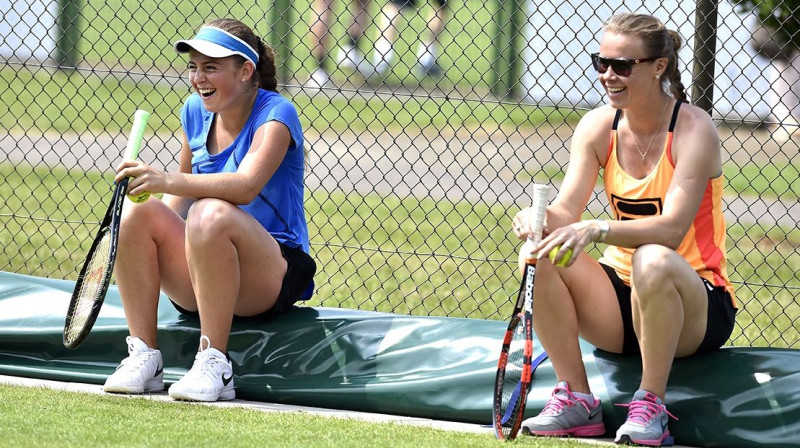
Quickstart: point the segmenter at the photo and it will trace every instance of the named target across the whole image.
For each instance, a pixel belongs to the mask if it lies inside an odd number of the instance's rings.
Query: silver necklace
[[[646,150],[642,152],[636,140],[635,133],[631,130],[633,140],[636,148],[641,157],[642,163],[644,163],[646,157],[656,138],[659,134],[664,121],[664,112],[666,109],[669,100],[666,100],[662,109],[661,114],[661,119],[658,127],[656,132],[653,136]]]

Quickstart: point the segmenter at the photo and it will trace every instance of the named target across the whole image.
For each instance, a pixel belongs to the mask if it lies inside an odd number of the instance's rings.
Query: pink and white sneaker
[[[605,427],[603,422],[601,402],[595,395],[592,403],[582,398],[578,398],[570,390],[567,382],[561,380],[556,387],[547,403],[539,415],[528,419],[522,422],[522,433],[531,435],[548,436],[597,437],[605,434]]]
[[[649,446],[673,446],[674,438],[670,435],[667,425],[669,416],[677,420],[677,418],[669,413],[659,397],[647,391],[639,389],[634,395],[633,400],[628,404],[618,405],[629,408],[626,422],[619,428],[616,434],[615,443],[620,444],[633,444]]]

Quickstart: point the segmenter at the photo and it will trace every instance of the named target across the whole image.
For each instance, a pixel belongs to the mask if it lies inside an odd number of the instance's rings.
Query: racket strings
[[[68,314],[72,317],[69,322],[65,331],[66,338],[71,341],[77,338],[83,331],[87,324],[96,301],[102,292],[105,279],[110,273],[107,261],[107,255],[110,249],[111,237],[107,232],[98,243],[94,252],[88,263],[78,294],[73,302],[73,307]]]
[[[521,318],[513,332],[513,338],[510,344],[508,354],[508,361],[505,368],[501,406],[503,413],[502,425],[511,425],[510,421],[514,419],[520,404],[524,355],[525,338],[524,329],[524,322]]]

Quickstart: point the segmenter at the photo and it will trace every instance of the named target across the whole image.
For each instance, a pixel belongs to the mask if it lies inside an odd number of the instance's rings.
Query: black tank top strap
[[[679,109],[683,101],[679,99],[680,100],[676,100],[676,103],[674,107],[670,124],[668,130],[668,132],[673,132],[676,124]]]
[[[621,109],[617,109],[613,123],[612,128],[613,131],[616,131],[618,127],[618,123],[620,119],[622,111]]]

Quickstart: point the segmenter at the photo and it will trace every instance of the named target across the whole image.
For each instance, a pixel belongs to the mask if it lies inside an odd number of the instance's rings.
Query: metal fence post
[[[697,0],[697,5],[695,19],[695,28],[693,76],[691,99],[694,104],[711,114],[713,110],[714,78],[716,50],[716,41],[718,6],[718,0]]]
[[[494,22],[497,29],[493,40],[496,58],[493,62],[490,83],[492,93],[499,97],[513,96],[515,87],[519,78],[518,56],[519,56],[518,42],[521,26],[521,19],[523,12],[523,0],[498,0],[498,10]]]
[[[499,97],[503,97],[508,94],[507,75],[510,68],[509,62],[507,58],[508,49],[510,45],[509,35],[507,31],[507,27],[511,21],[511,13],[508,8],[512,0],[498,0],[498,8],[494,19],[495,31],[495,35],[493,39],[494,45],[495,60],[491,64],[493,68],[491,72],[490,83],[492,93]]]
[[[56,53],[55,58],[60,69],[71,68],[76,68],[78,61],[78,42],[80,38],[80,30],[78,21],[80,13],[80,0],[59,0],[58,5],[59,11],[57,19]]]
[[[508,35],[509,39],[508,52],[507,54],[508,68],[505,84],[508,95],[514,97],[516,88],[520,77],[519,62],[519,50],[518,41],[520,38],[520,31],[522,26],[521,21],[523,14],[523,4],[524,0],[511,0],[511,10]]]
[[[292,4],[291,0],[275,0],[273,5],[271,21],[272,25],[270,31],[270,43],[274,48],[278,60],[277,67],[277,75],[279,83],[286,83],[289,78],[289,69],[288,60],[290,53],[290,49],[288,40],[290,36],[292,9]]]

